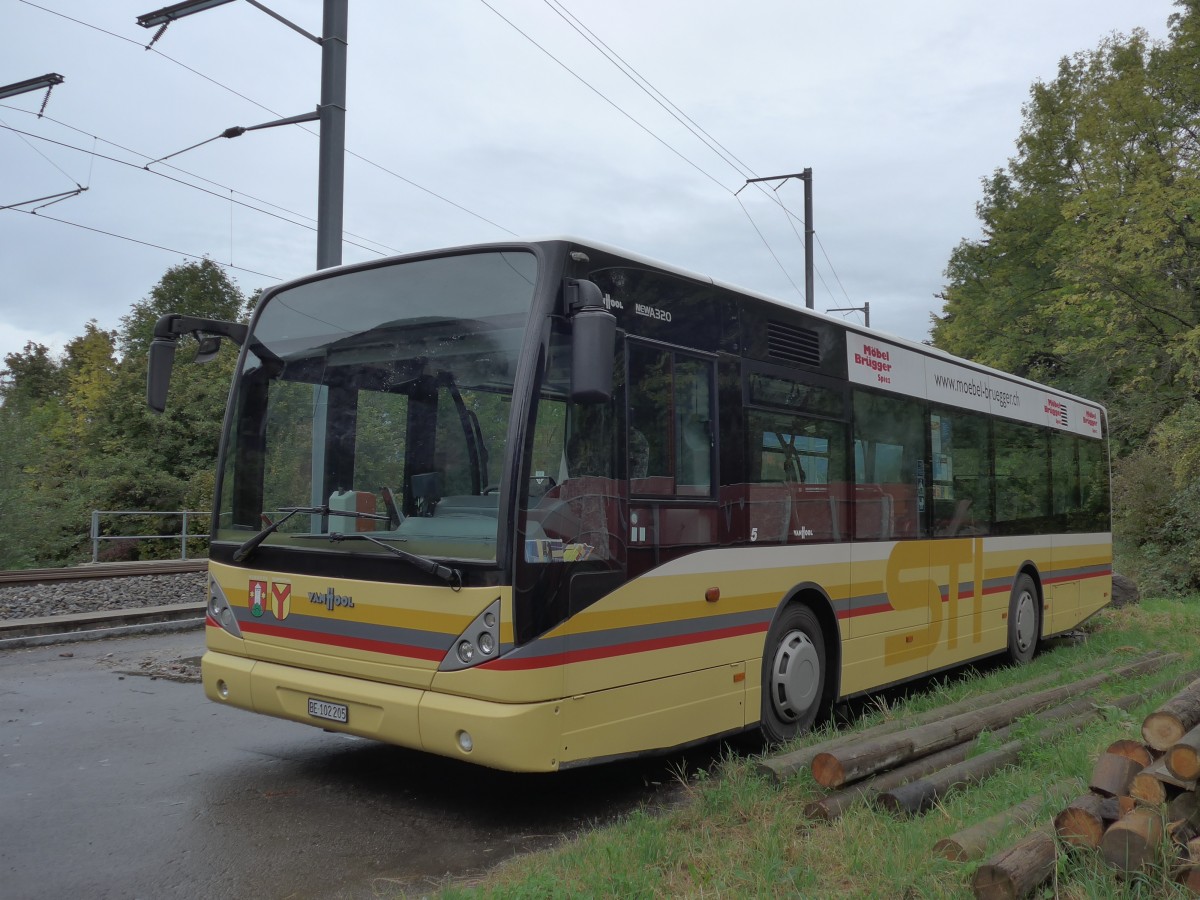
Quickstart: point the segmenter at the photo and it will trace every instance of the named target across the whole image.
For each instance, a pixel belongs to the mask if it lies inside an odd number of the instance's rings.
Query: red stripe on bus
[[[309,632],[290,628],[254,623],[244,622],[240,624],[243,631],[270,636],[397,656],[402,656],[431,661],[439,661],[444,658],[446,651],[435,649],[368,639]]]
[[[560,665],[570,663],[595,660],[699,643],[767,631],[768,624],[763,622],[698,633],[643,640],[551,654],[545,656],[513,659],[504,658],[482,664],[480,668],[496,670],[526,670]]]
[[[895,608],[889,603],[884,603],[850,610],[843,616],[839,615],[839,618],[851,618],[861,616],[891,611]]]
[[[1043,578],[1043,584],[1052,584],[1075,581],[1080,581],[1086,579],[1111,576],[1112,572],[1111,567],[1102,571],[1081,575],[1070,575],[1057,577]]]

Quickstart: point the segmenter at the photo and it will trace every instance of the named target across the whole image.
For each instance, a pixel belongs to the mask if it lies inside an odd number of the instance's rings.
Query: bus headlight
[[[207,612],[209,617],[213,620],[223,629],[235,637],[243,638],[234,613],[221,587],[211,574],[208,581],[209,595]]]
[[[499,633],[500,609],[500,599],[497,598],[457,637],[439,666],[439,671],[455,671],[471,667],[496,657],[500,649]]]

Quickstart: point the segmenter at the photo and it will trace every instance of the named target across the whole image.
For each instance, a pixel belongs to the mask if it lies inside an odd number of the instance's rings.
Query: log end
[[[1185,732],[1177,718],[1173,715],[1160,711],[1155,711],[1145,718],[1142,728],[1142,734],[1146,743],[1156,750],[1164,752],[1168,750],[1182,738]]]
[[[1176,745],[1169,749],[1165,755],[1166,765],[1170,773],[1182,780],[1196,780],[1200,775],[1200,758],[1195,749],[1187,745]]]
[[[1098,847],[1105,831],[1103,821],[1098,812],[1094,814],[1082,809],[1068,807],[1056,816],[1054,822],[1056,832],[1062,841],[1072,846],[1094,848]]]
[[[961,844],[951,836],[940,840],[935,844],[933,850],[935,854],[943,858],[951,861],[960,862],[968,861],[970,856]]]
[[[1142,769],[1141,764],[1126,756],[1105,751],[1096,761],[1088,787],[1094,792],[1104,797],[1114,797],[1127,794],[1130,785],[1134,778]]]
[[[1193,866],[1189,865],[1181,868],[1174,874],[1174,881],[1189,890],[1193,895],[1200,895],[1200,866]]]
[[[1144,867],[1154,856],[1163,835],[1162,819],[1157,811],[1142,807],[1132,811],[1108,829],[1101,841],[1100,848],[1102,856],[1110,867],[1125,873],[1132,873]]]
[[[830,822],[835,818],[826,804],[823,799],[810,802],[804,807],[803,812],[804,817],[809,820]]]
[[[755,765],[752,772],[759,777],[774,784],[779,784],[786,780],[787,774],[780,770],[779,762],[773,760],[762,760]]]
[[[835,755],[830,753],[820,753],[812,760],[812,774],[817,783],[826,788],[834,788],[841,787],[845,781],[845,774],[843,766]]]
[[[1135,776],[1129,788],[1129,795],[1142,804],[1153,806],[1161,805],[1169,799],[1167,795],[1167,786],[1149,773],[1143,772]]]
[[[1018,895],[1016,886],[1012,878],[1008,873],[998,866],[990,864],[979,866],[972,881],[972,889],[977,900],[1016,900]]]
[[[1141,743],[1127,739],[1119,739],[1110,744],[1106,752],[1126,757],[1140,764],[1143,768],[1151,765],[1154,761],[1154,756],[1151,750]]]

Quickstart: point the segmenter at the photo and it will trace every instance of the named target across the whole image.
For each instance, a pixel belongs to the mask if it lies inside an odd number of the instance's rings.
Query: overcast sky
[[[871,304],[872,326],[912,339],[925,340],[949,255],[962,238],[977,238],[980,179],[1011,157],[1031,83],[1052,79],[1061,58],[1138,27],[1165,39],[1171,0],[933,0],[810,3],[800,0],[440,0],[429,2],[350,1],[344,262],[462,243],[565,234],[610,244],[803,305],[803,228],[753,186],[734,196],[746,178],[813,170],[817,252],[816,309]],[[223,265],[246,292],[314,269],[317,154],[316,125],[279,127],[205,145],[145,170],[144,164],[238,126],[311,111],[319,100],[320,48],[241,0],[174,22],[149,53],[142,48],[153,34],[134,23],[163,0],[0,0],[0,86],[53,72],[65,75],[38,119],[44,92],[0,100],[0,208],[85,187],[87,191],[30,214],[36,202],[0,211],[0,358],[35,340],[57,351],[92,319],[111,329],[172,265],[204,255]],[[593,33],[740,162],[728,163],[680,124],[571,26]],[[320,0],[267,0],[273,9],[313,32],[321,32]],[[774,195],[802,217],[803,186],[792,180]]]

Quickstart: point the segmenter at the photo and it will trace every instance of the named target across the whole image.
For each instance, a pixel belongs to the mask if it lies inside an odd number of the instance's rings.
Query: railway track
[[[184,603],[155,607],[20,619],[0,620],[0,650],[67,642],[91,640],[134,634],[142,634],[197,629],[203,626],[205,615],[205,603]]]
[[[114,563],[96,563],[70,567],[0,571],[0,586],[14,586],[44,584],[53,582],[92,579],[175,574],[204,571],[208,564],[208,559],[189,559]]]
[[[0,650],[47,644],[90,640],[126,635],[185,630],[204,626],[205,602],[187,602],[163,605],[64,613],[36,617],[0,619]],[[0,572],[0,588],[23,587],[99,579],[174,575],[204,571],[208,561],[204,559],[95,564],[74,567],[20,570]]]

